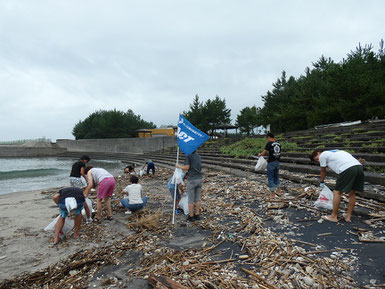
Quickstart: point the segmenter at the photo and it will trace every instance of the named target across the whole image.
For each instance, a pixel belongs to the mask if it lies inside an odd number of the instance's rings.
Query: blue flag
[[[187,119],[180,115],[178,123],[177,142],[178,146],[186,155],[190,155],[192,153],[202,145],[205,141],[209,139],[209,136],[192,125]]]

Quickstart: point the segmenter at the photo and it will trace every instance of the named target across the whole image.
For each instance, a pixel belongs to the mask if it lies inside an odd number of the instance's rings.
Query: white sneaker
[[[86,223],[92,223],[93,219],[92,221],[92,218],[88,218],[86,221]]]
[[[124,213],[127,215],[131,215],[133,213],[129,210]]]

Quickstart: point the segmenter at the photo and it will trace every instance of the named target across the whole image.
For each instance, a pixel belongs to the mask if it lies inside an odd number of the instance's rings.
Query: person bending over
[[[99,223],[101,222],[102,204],[103,199],[107,210],[107,215],[106,220],[112,220],[112,213],[110,201],[110,197],[114,194],[113,193],[115,186],[115,180],[113,176],[109,172],[102,168],[93,168],[92,166],[88,166],[85,168],[85,172],[87,175],[88,181],[88,185],[84,192],[84,196],[87,197],[92,187],[98,187],[97,194],[97,217],[93,220]]]
[[[152,160],[147,160],[143,166],[141,170],[143,170],[146,166],[147,164],[147,169],[146,173],[148,177],[149,175],[150,170],[152,171],[152,175],[155,175],[155,165]]]
[[[130,214],[137,211],[142,209],[147,203],[148,198],[146,197],[142,197],[142,187],[138,182],[139,180],[137,176],[133,175],[132,175],[130,179],[131,184],[126,187],[123,191],[123,194],[127,195],[121,200],[121,204],[126,208],[129,209],[124,213],[126,214]]]
[[[54,195],[53,199],[55,203],[59,206],[60,215],[55,227],[54,239],[53,244],[56,245],[60,242],[59,234],[61,232],[65,222],[65,219],[68,215],[70,211],[75,211],[76,216],[75,219],[74,238],[79,238],[79,231],[82,220],[82,216],[81,212],[84,206],[85,198],[83,194],[83,190],[81,188],[73,187],[67,187],[67,188],[60,189],[58,193]]]
[[[178,208],[179,203],[184,192],[183,186],[182,183],[178,183],[180,184],[177,184],[176,192],[175,205],[176,210],[176,214],[180,214],[182,213]],[[175,182],[173,185],[172,181],[173,177],[169,180],[168,184],[168,188],[170,192],[172,198],[174,201],[175,186]],[[184,173],[182,173],[181,177],[183,181],[187,181],[188,172]]]
[[[124,173],[130,174],[134,174],[137,175],[136,171],[135,170],[135,164],[131,164],[131,165],[126,166],[124,170]]]
[[[309,156],[311,161],[319,162],[321,168],[320,185],[324,187],[324,180],[326,176],[328,167],[337,174],[338,174],[334,191],[333,192],[333,209],[331,214],[326,216],[322,216],[323,219],[333,222],[338,222],[338,212],[341,200],[342,193],[349,193],[349,199],[347,213],[343,216],[346,222],[351,222],[351,215],[354,209],[356,198],[356,191],[363,191],[364,187],[364,176],[363,167],[360,162],[347,152],[342,150],[336,150],[322,151],[321,149],[317,149]]]

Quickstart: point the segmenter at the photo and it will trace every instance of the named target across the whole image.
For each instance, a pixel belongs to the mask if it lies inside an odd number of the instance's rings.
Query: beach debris
[[[316,186],[300,186],[286,189],[294,192],[279,199],[265,199],[270,193],[268,187],[257,179],[236,177],[220,172],[208,173],[202,196],[202,220],[196,222],[190,227],[186,227],[184,219],[178,219],[175,226],[171,225],[170,220],[172,211],[166,212],[158,209],[164,204],[170,202],[171,198],[165,188],[165,193],[151,195],[151,199],[156,205],[153,210],[149,204],[144,210],[123,218],[131,232],[124,235],[115,234],[113,240],[101,224],[84,224],[85,231],[80,239],[95,242],[95,247],[91,249],[82,249],[63,261],[36,272],[22,274],[11,280],[5,280],[0,283],[0,288],[86,288],[89,280],[97,279],[97,273],[101,267],[126,264],[126,280],[122,281],[111,276],[100,279],[101,286],[124,287],[122,283],[137,278],[145,279],[156,288],[359,288],[360,286],[353,278],[359,266],[358,258],[352,253],[354,249],[336,248],[329,250],[321,245],[291,238],[301,238],[297,232],[300,227],[318,221],[321,211],[313,207],[313,199],[318,198],[319,190]],[[195,232],[201,231],[210,232],[201,245],[189,248],[170,244],[177,232],[188,229]],[[115,195],[111,200],[115,214],[123,213],[125,209],[118,206],[121,192],[129,180],[123,176],[117,183]],[[360,200],[363,205],[370,207],[372,218],[381,218],[385,211],[379,203]],[[291,220],[287,213],[287,207],[297,210],[304,210],[310,217]],[[160,168],[157,172],[156,178],[166,184],[172,171]],[[276,226],[292,233],[287,235],[274,232]],[[357,231],[363,239],[369,231]],[[185,241],[194,236],[185,233]],[[331,232],[318,234],[327,237]],[[135,261],[127,262],[131,255]]]
[[[145,209],[145,210],[140,211],[133,215],[132,217],[136,217],[133,222],[130,222],[127,224],[128,228],[133,229],[141,229],[154,230],[158,229],[159,225],[159,221],[164,213],[160,212],[160,211],[155,213],[149,211]]]
[[[187,289],[189,288],[178,283],[167,277],[163,276],[156,276],[155,274],[151,274],[147,279],[150,284],[155,288],[162,288],[181,289]]]
[[[373,232],[369,230],[360,228],[353,228],[357,231],[357,235],[360,242],[364,242],[379,243],[385,243],[385,237],[383,237],[379,238],[375,237]]]

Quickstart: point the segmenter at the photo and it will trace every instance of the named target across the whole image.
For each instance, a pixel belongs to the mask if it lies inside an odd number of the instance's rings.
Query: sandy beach
[[[358,227],[371,231],[378,237],[383,236],[384,222],[370,226],[363,223],[363,217],[355,216],[352,224],[342,223],[337,224],[318,222],[322,213],[312,208],[313,200],[303,199],[296,201],[292,194],[303,194],[305,186],[283,181],[285,195],[283,199],[293,202],[292,207],[282,206],[279,202],[269,201],[265,176],[251,174],[243,176],[235,176],[224,172],[210,171],[205,173],[202,220],[192,223],[187,222],[185,215],[177,215],[175,225],[171,225],[172,204],[166,184],[173,172],[164,168],[159,168],[155,177],[141,177],[144,194],[149,197],[148,205],[140,214],[124,215],[125,209],[118,206],[122,190],[128,183],[128,176],[116,177],[117,184],[112,202],[114,220],[103,220],[102,224],[82,224],[80,239],[73,239],[70,232],[57,246],[52,246],[53,233],[42,231],[59,212],[51,197],[57,190],[25,192],[0,196],[1,223],[0,244],[0,288],[111,288],[148,288],[152,273],[169,278],[189,288],[215,288],[209,284],[215,284],[219,288],[248,288],[262,284],[274,285],[278,288],[292,288],[299,285],[309,288],[319,288],[337,285],[343,288],[360,288],[364,285],[385,283],[383,268],[384,243],[360,243],[351,233]],[[316,192],[316,187],[306,189]],[[256,273],[262,279],[254,278]],[[331,273],[333,278],[327,279]]]
[[[75,252],[82,242],[76,241],[64,251],[58,254],[58,251],[49,247],[53,236],[52,232],[47,232],[43,230],[58,213],[57,207],[52,200],[52,193],[46,193],[42,194],[40,190],[34,191],[8,194],[0,196],[0,228],[0,246],[1,250],[0,263],[0,278],[1,280],[15,276],[25,271],[31,271],[38,270],[56,262]],[[48,190],[54,192],[58,190]]]

